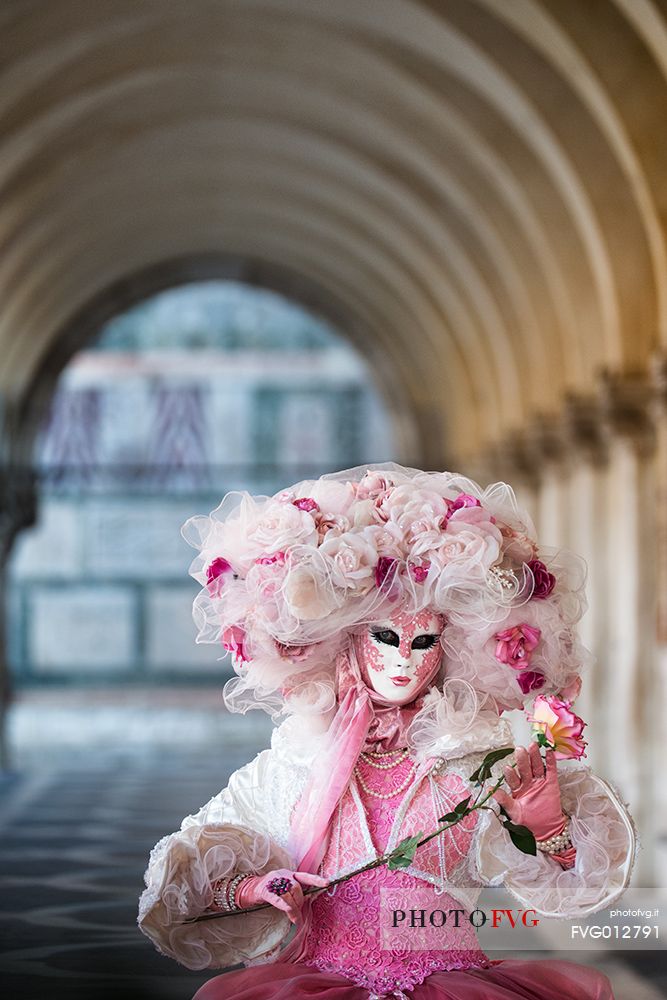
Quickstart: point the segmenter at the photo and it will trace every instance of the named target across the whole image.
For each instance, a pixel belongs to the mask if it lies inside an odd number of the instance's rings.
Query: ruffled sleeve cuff
[[[263,874],[274,869],[292,866],[288,854],[268,836],[240,825],[209,825],[192,825],[164,838],[153,849],[145,876],[146,888],[140,900],[138,923],[140,928],[153,942],[159,951],[191,969],[222,968],[241,963],[261,962],[279,947],[289,933],[291,925],[286,915],[273,907],[246,914],[228,916],[198,923],[186,923],[189,919],[201,915],[212,904],[212,882],[242,872]]]
[[[575,851],[573,866],[565,870],[556,860],[540,852],[535,856],[523,854],[512,844],[508,834],[495,817],[485,812],[477,837],[477,868],[482,881],[489,885],[504,885],[520,902],[545,916],[562,917],[583,917],[613,903],[628,885],[636,853],[636,839],[633,823],[627,809],[611,786],[585,768],[560,772],[559,778],[563,808],[570,816],[570,834]]]

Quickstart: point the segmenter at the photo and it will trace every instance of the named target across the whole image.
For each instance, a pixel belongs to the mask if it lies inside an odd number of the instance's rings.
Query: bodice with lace
[[[305,962],[323,971],[340,973],[375,996],[400,996],[402,991],[422,982],[434,971],[488,966],[489,962],[477,943],[473,929],[452,931],[445,926],[426,936],[431,947],[424,948],[425,935],[418,930],[406,930],[402,937],[392,936],[391,948],[383,947],[381,928],[381,905],[391,899],[404,899],[408,905],[428,894],[440,910],[460,909],[461,904],[437,887],[404,870],[391,870],[384,865],[360,874],[318,896],[312,904],[313,921],[306,947]],[[382,770],[372,766],[360,758],[358,766],[361,781],[354,780],[341,801],[337,828],[331,838],[320,870],[329,875],[349,867],[344,864],[345,818],[350,796],[364,809],[364,835],[370,838],[374,849],[380,854],[406,833],[413,833],[414,822],[396,830],[397,811],[406,822],[410,817],[410,803],[420,810],[407,781],[416,763],[408,756],[394,767]],[[435,841],[443,841],[438,847],[445,872],[457,863],[469,843],[470,825],[466,823]],[[450,789],[450,801],[452,806],[464,796],[465,786],[458,778]],[[425,815],[420,815],[421,829],[428,833],[433,827],[433,818],[424,824]],[[381,793],[385,798],[376,797],[372,792]]]

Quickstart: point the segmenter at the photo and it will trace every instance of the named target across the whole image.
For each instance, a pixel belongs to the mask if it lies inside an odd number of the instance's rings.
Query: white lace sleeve
[[[263,751],[252,762],[231,775],[228,787],[214,797],[196,814],[185,819],[179,831],[164,838],[153,849],[145,876],[146,888],[140,900],[138,923],[140,928],[162,952],[191,969],[222,968],[235,964],[262,961],[278,948],[292,927],[285,914],[274,908],[197,923],[186,923],[188,919],[202,914],[212,903],[212,882],[239,872],[265,873],[280,867],[292,868],[293,864],[284,847],[290,812],[304,777],[273,749]]]
[[[557,862],[540,852],[535,856],[524,854],[514,847],[507,833],[496,818],[486,812],[478,827],[476,850],[476,866],[482,881],[490,885],[503,884],[523,904],[545,916],[564,917],[583,917],[613,903],[628,885],[637,850],[633,823],[625,806],[616,793],[607,783],[585,768],[560,772],[559,778],[563,808],[570,816],[570,835],[576,850],[576,861],[573,869],[563,870]]]

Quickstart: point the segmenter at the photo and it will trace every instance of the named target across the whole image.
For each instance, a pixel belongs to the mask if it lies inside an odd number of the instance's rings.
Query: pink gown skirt
[[[492,964],[490,968],[434,972],[421,984],[404,994],[408,1000],[614,1000],[611,984],[605,975],[591,968],[561,960],[504,960]],[[336,974],[322,972],[308,965],[297,963],[274,962],[224,974],[211,979],[198,990],[193,1000],[292,1000],[302,998],[318,998],[322,1000],[369,1000],[369,991]]]

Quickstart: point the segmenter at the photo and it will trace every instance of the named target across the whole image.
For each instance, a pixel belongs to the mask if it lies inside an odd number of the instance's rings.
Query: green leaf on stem
[[[451,811],[438,818],[438,823],[453,823],[457,822],[470,812],[469,804],[472,796],[470,795],[456,804],[453,811]]]
[[[531,830],[522,825],[513,823],[509,820],[504,820],[503,825],[508,832],[511,840],[515,847],[523,853],[535,856],[537,852],[535,837]]]
[[[498,762],[514,752],[515,747],[505,747],[489,752],[484,758],[480,765],[470,776],[469,780],[474,782],[479,785],[490,778],[492,773],[492,767]]]
[[[413,861],[413,857],[401,855],[392,855],[387,864],[388,869],[393,870],[409,867]]]
[[[546,736],[544,732],[538,731],[535,736],[537,742],[540,747],[548,749],[553,749],[553,745],[549,741]]]
[[[458,821],[462,817],[455,812],[449,812],[444,815],[438,818],[438,823],[450,823]]]
[[[392,870],[400,868],[406,868],[413,862],[415,853],[419,843],[425,835],[421,830],[420,832],[410,837],[404,838],[396,847],[389,857],[387,863],[387,867]]]

